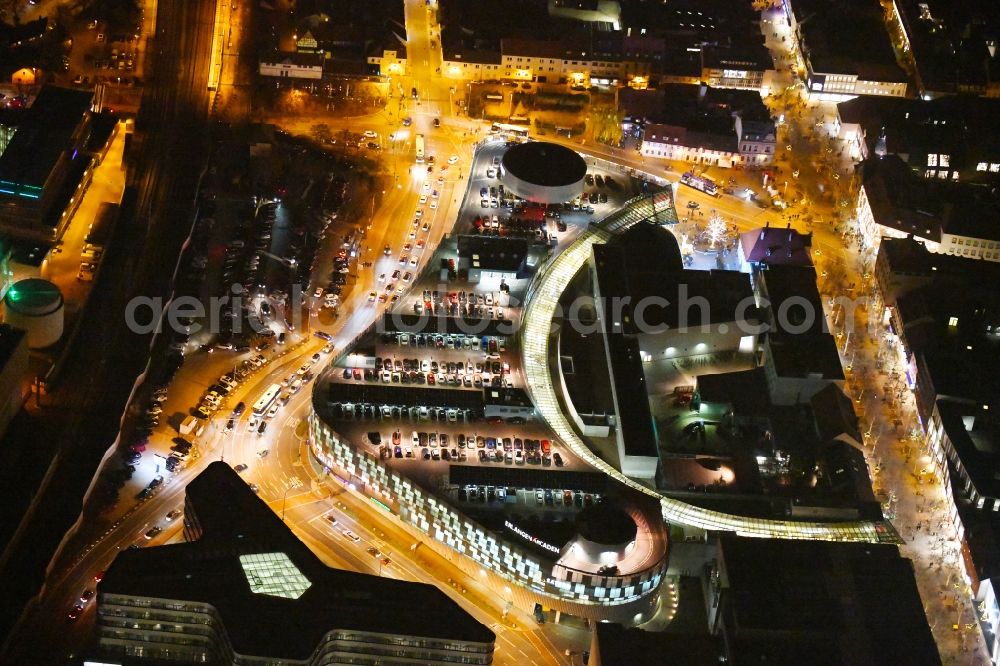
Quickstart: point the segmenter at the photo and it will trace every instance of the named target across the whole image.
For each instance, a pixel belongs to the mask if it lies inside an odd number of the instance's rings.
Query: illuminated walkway
[[[661,502],[664,519],[669,523],[711,530],[732,531],[745,536],[842,541],[899,543],[899,538],[892,526],[882,521],[864,521],[829,523],[771,520],[747,517],[710,510],[667,497],[630,479],[594,454],[574,429],[560,406],[549,365],[551,329],[558,301],[572,279],[588,260],[593,245],[603,243],[641,221],[654,217],[652,201],[648,196],[633,199],[599,223],[590,225],[571,245],[559,254],[539,272],[528,291],[520,339],[528,390],[541,417],[561,440],[578,456],[600,471],[637,490],[657,498]]]

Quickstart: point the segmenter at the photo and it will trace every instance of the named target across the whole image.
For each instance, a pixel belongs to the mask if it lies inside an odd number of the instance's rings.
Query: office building
[[[908,87],[908,77],[897,62],[883,18],[883,9],[877,0],[842,0],[833,4],[817,0],[782,0],[781,6],[785,17],[794,34],[801,61],[805,63],[807,88],[812,97],[824,100],[839,100],[858,95],[905,97]]]
[[[969,94],[991,97],[1000,97],[1000,56],[997,52],[996,36],[1000,26],[1000,15],[995,4],[989,0],[966,0],[962,2],[949,2],[941,0],[894,0],[891,4],[890,24],[894,33],[900,40],[913,66],[918,95],[926,97],[957,94]]]
[[[323,73],[324,57],[322,53],[314,53],[301,51],[289,52],[274,51],[260,57],[259,72],[261,76],[271,77],[315,80],[322,79]]]
[[[87,149],[93,92],[44,85],[32,104],[15,121],[13,132],[0,156],[0,231],[12,237],[35,242],[50,243],[60,237],[80,200],[92,159]]]
[[[874,253],[884,237],[904,238],[911,235],[924,244],[927,249],[939,253],[995,262],[1000,261],[1000,197],[987,185],[921,177],[896,154],[871,158],[860,164],[861,182],[855,213],[860,229],[863,248]]]
[[[252,664],[491,664],[496,636],[434,586],[327,568],[290,530],[227,464],[214,461],[185,488],[184,543],[120,551],[98,586],[98,648],[93,660],[105,663],[161,663],[182,662]]]
[[[644,126],[640,151],[646,157],[686,161],[698,164],[725,167],[755,165],[767,165],[773,162],[776,138],[775,126],[758,93],[740,90],[722,90],[699,86],[687,86],[670,84],[665,87],[665,106]]]
[[[730,663],[873,664],[900,664],[935,666],[941,663],[916,584],[912,561],[902,557],[895,545],[831,543],[804,540],[756,539],[725,533],[717,535],[716,557],[703,577],[710,632],[721,637]]]

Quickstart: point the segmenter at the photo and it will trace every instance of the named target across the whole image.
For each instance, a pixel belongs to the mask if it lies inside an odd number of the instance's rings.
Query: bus
[[[424,136],[421,134],[417,134],[415,139],[416,153],[416,162],[421,164],[424,160]]]
[[[680,183],[701,191],[712,196],[718,196],[718,186],[711,180],[697,175],[692,172],[686,172],[681,176]]]
[[[523,140],[527,139],[530,127],[525,126],[501,123],[493,123],[489,133],[496,135],[505,135],[508,140]]]
[[[253,414],[260,416],[266,413],[271,407],[281,390],[280,384],[272,384],[261,396],[252,408]]]

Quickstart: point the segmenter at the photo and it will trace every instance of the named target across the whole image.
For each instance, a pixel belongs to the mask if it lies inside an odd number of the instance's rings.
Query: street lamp
[[[289,484],[286,488],[282,496],[282,502],[281,519],[284,523],[285,518],[285,514],[287,495],[290,490],[294,488],[299,488],[302,484],[301,480],[297,477],[293,477],[293,478]]]

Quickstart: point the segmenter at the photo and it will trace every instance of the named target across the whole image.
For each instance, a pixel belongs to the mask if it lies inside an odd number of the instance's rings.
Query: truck
[[[187,416],[180,425],[179,432],[182,435],[192,435],[196,437],[201,435],[204,430],[204,424],[193,416]]]
[[[415,139],[416,153],[416,162],[421,164],[424,160],[424,136],[421,134],[417,134]]]

